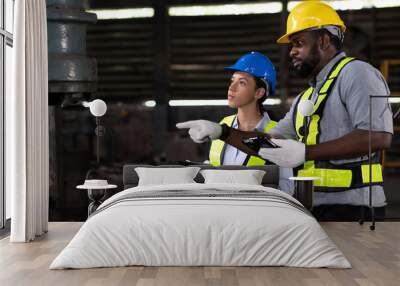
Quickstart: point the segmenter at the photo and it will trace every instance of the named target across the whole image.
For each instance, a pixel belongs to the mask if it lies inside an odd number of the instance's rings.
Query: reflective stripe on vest
[[[222,155],[225,149],[225,142],[221,140],[213,140],[211,146],[209,156],[210,164],[214,166],[221,166]],[[265,165],[266,161],[258,157],[254,156],[247,156],[246,161],[245,159],[244,165],[249,166]],[[232,115],[224,118],[220,121],[220,124],[226,123],[225,124],[231,127],[235,119],[236,115]],[[266,127],[264,128],[263,132],[266,133],[271,129],[277,125],[277,122],[270,120]]]
[[[298,170],[298,176],[305,177],[318,177],[321,179],[315,181],[315,190],[328,192],[335,191],[343,191],[350,188],[360,188],[369,184],[369,167],[368,162],[357,162],[350,164],[338,165],[334,165],[326,161],[306,161],[302,169]],[[313,145],[319,143],[320,129],[320,122],[326,101],[334,85],[338,75],[345,65],[354,60],[354,58],[346,57],[339,61],[331,70],[327,79],[323,84],[318,93],[318,97],[313,109],[313,113],[309,122],[308,127],[304,127],[305,123],[305,117],[297,111],[298,105],[300,101],[309,99],[314,91],[314,87],[309,87],[303,94],[300,99],[296,104],[295,130],[299,141],[301,141],[307,145]],[[372,167],[372,184],[380,184],[383,182],[381,165],[377,163],[379,159],[376,155]],[[307,128],[308,133],[306,138],[304,138],[305,132],[305,128]]]
[[[221,164],[221,156],[225,146],[225,142],[221,140],[213,140],[210,149],[209,156],[210,164],[214,166],[220,166]],[[220,121],[220,124],[225,124],[231,127],[233,123],[236,116],[237,115],[232,115],[224,118]]]

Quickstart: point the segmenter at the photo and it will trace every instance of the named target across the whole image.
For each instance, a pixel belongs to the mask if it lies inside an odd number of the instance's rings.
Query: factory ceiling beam
[[[153,2],[152,0],[112,0],[114,1],[106,0],[90,0],[90,7],[94,9],[106,9],[110,8],[111,9],[126,8],[143,7],[147,7],[152,6]],[[159,0],[164,2],[165,1],[168,6],[189,5],[225,4],[238,4],[242,3],[271,2],[276,2],[276,0],[272,0],[268,1],[262,0],[245,1],[241,0],[230,1],[224,0],[192,0],[188,1],[176,0],[168,0],[170,1],[163,0]]]

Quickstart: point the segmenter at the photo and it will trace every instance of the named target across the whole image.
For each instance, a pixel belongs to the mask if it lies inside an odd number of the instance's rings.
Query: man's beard
[[[315,68],[318,64],[320,60],[320,57],[318,53],[317,44],[316,46],[315,44],[311,50],[309,57],[303,61],[300,65],[296,66],[294,66],[292,61],[289,67],[289,71],[293,74],[302,78],[309,78],[312,74]]]

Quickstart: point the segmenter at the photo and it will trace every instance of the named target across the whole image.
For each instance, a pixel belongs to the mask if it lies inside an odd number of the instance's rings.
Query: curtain
[[[28,242],[48,231],[49,158],[48,131],[48,63],[46,5],[45,0],[16,0],[15,4],[14,27],[14,52],[13,93],[6,98],[6,187],[11,188],[11,242]]]

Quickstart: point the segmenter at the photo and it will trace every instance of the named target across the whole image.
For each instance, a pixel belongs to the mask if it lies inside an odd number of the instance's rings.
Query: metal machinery
[[[86,50],[86,35],[87,25],[96,23],[97,19],[96,14],[84,12],[88,6],[86,0],[47,0],[48,48],[49,92],[50,168],[50,220],[62,220],[67,209],[76,208],[75,201],[79,201],[80,192],[74,192],[76,184],[83,180],[86,172],[90,165],[90,156],[92,148],[92,137],[93,129],[90,125],[90,120],[82,117],[85,113],[81,108],[63,109],[63,107],[73,106],[75,102],[88,98],[92,92],[96,91],[97,85],[97,64],[95,59],[87,57]],[[66,175],[66,169],[75,171]],[[82,204],[87,204],[84,199]]]

